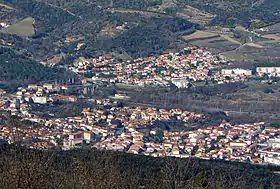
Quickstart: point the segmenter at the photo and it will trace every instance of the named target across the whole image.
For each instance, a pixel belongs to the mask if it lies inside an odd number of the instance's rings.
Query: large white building
[[[222,68],[221,73],[226,76],[243,75],[250,76],[252,75],[252,70],[246,69],[234,68],[236,69],[223,69]]]
[[[181,88],[188,88],[188,86],[189,82],[185,79],[172,79],[171,81],[176,87]]]
[[[267,154],[263,157],[264,161],[264,163],[272,164],[276,165],[280,165],[280,152],[267,152]]]
[[[257,74],[261,76],[265,74],[273,75],[274,76],[278,75],[279,77],[280,73],[280,67],[257,67],[256,70]]]
[[[274,138],[276,139],[272,139],[268,140],[268,144],[273,148],[280,148],[280,138]]]

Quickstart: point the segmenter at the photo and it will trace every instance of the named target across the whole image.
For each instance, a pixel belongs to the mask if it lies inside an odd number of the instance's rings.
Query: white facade
[[[264,162],[269,164],[280,165],[280,157],[264,157]]]
[[[188,84],[189,82],[185,79],[174,79],[171,81],[176,87],[181,88],[188,88]]]
[[[268,142],[272,148],[280,148],[280,138],[276,138],[274,139],[270,139]]]
[[[33,102],[39,104],[46,104],[47,102],[47,97],[32,97]]]
[[[256,70],[257,74],[260,75],[266,74],[275,75],[280,75],[280,67],[257,67]]]
[[[87,132],[84,132],[84,139],[85,141],[90,142],[91,140],[91,133]]]
[[[221,72],[222,74],[227,76],[238,75],[242,75],[251,76],[252,74],[252,70],[247,69],[243,69],[238,68],[234,69],[222,69]]]

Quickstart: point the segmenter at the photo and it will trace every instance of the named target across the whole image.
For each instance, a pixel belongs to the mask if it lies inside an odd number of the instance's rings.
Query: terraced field
[[[241,43],[235,39],[225,34],[226,35],[222,35],[218,33],[220,32],[202,31],[197,31],[192,34],[184,36],[183,35],[183,39],[192,44],[195,45],[208,48],[211,48],[219,52],[229,51],[234,50],[234,49],[239,47]]]
[[[189,35],[184,36],[182,37],[186,40],[195,40],[209,38],[215,37],[219,37],[220,36],[215,33],[210,32],[206,31],[197,31]]]
[[[187,19],[192,22],[203,25],[206,25],[210,23],[211,21],[215,16],[215,15],[205,12],[202,11],[191,6],[187,5],[185,7],[181,9],[177,12],[177,16]]]

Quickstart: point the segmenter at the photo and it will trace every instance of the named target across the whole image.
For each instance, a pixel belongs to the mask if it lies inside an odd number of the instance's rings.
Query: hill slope
[[[2,145],[0,149],[0,168],[2,173],[0,180],[0,187],[4,189],[13,188],[97,188],[164,188],[168,189],[173,188],[222,188],[233,189],[240,188],[278,188],[280,183],[279,177],[271,173],[269,169],[252,165],[246,164],[199,160],[193,159],[156,158],[104,151],[96,151],[80,150],[61,152],[54,152],[38,151],[23,149]]]
[[[280,21],[279,15],[280,3],[279,1],[271,0],[257,1],[259,0],[246,0],[248,1],[240,0],[184,0],[177,0],[182,4],[188,4],[202,10],[216,15],[216,18],[214,19],[214,23],[222,24],[226,24],[227,19],[233,18],[236,22],[246,26],[254,19],[258,19],[265,23],[271,23]]]
[[[19,86],[24,84],[38,82],[42,81],[57,80],[62,80],[66,82],[68,79],[76,77],[74,75],[69,73],[62,69],[55,69],[43,66],[43,65],[28,59],[24,56],[16,53],[9,49],[0,47],[0,87],[9,90],[15,90]]]

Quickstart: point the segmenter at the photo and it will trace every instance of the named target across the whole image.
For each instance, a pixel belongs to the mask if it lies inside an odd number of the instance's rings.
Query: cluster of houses
[[[152,124],[156,121],[164,121],[179,120],[185,123],[204,119],[204,115],[193,112],[184,111],[180,109],[173,109],[169,110],[143,107],[116,107],[117,101],[113,101],[108,99],[99,99],[95,101],[96,105],[101,105],[105,107],[112,106],[112,107],[105,109],[99,109],[95,108],[91,109],[88,108],[83,110],[82,117],[69,118],[69,121],[76,123],[81,127],[84,132],[90,131],[93,141],[95,138],[94,147],[104,149],[125,151],[132,143],[137,141],[141,143],[143,142],[144,133],[155,132],[155,126]],[[63,144],[63,149],[68,149],[82,145],[84,141],[84,135],[81,135],[81,132],[73,133],[74,137],[66,137]],[[128,140],[123,140],[124,137]]]
[[[258,122],[260,123],[231,125],[230,123],[224,123],[218,126],[214,126],[186,132],[176,132],[164,131],[163,141],[159,142],[155,142],[143,140],[145,138],[145,134],[132,130],[128,130],[117,137],[113,136],[106,139],[95,144],[95,148],[121,151],[125,151],[129,153],[140,154],[156,157],[170,156],[183,158],[188,157],[195,157],[205,159],[220,159],[230,161],[250,162],[260,164],[275,164],[280,165],[280,137],[279,139],[280,129],[275,128],[265,127],[263,122]],[[155,131],[151,130],[149,135],[156,135]]]
[[[31,117],[31,113],[30,115],[29,110],[32,103],[44,105],[42,104],[50,104],[56,102],[62,102],[60,103],[69,102],[76,102],[78,98],[75,96],[63,95],[67,91],[68,87],[67,85],[57,84],[50,84],[46,83],[41,85],[33,84],[29,84],[26,88],[22,87],[19,87],[16,93],[12,95],[5,95],[5,91],[1,90],[0,93],[0,109],[8,111],[13,115],[19,115]]]
[[[122,83],[132,85],[142,86],[151,85],[168,86],[172,83],[176,85],[179,88],[187,88],[189,82],[204,81],[211,81],[219,83],[224,83],[242,81],[246,78],[246,73],[235,74],[239,76],[234,78],[227,78],[225,74],[214,70],[217,70],[220,64],[226,63],[226,60],[222,57],[213,54],[206,50],[195,47],[189,47],[177,53],[170,53],[161,55],[157,57],[153,56],[145,58],[138,58],[131,61],[129,60],[125,62],[119,60],[115,58],[102,56],[90,59],[80,58],[75,61],[73,65],[69,66],[69,70],[80,74],[91,73],[95,76],[91,79],[105,81],[111,83]]]
[[[131,141],[142,141],[144,135],[143,131],[154,133],[155,129],[153,125],[154,121],[162,121],[179,120],[185,123],[204,119],[205,115],[192,112],[184,111],[180,109],[171,109],[171,110],[152,108],[140,107],[130,107],[126,106],[122,107],[118,107],[118,101],[107,99],[97,99],[93,102],[97,107],[92,109],[87,108],[82,111],[80,116],[76,117],[58,118],[44,118],[30,113],[23,115],[21,111],[18,111],[15,115],[21,116],[24,120],[28,120],[39,124],[43,127],[34,127],[30,126],[24,127],[13,127],[2,125],[0,128],[1,133],[0,138],[12,143],[20,140],[22,142],[29,147],[34,148],[41,148],[45,149],[52,148],[56,148],[69,149],[82,146],[88,144],[100,148],[116,150],[116,149],[121,150],[121,146],[108,142],[114,138],[125,137],[125,132],[130,132],[134,139]],[[0,106],[2,110],[9,110],[10,106],[4,106]],[[128,146],[132,144],[125,142]]]
[[[220,84],[227,83],[244,81],[249,77],[261,77],[265,75],[272,76],[280,76],[280,67],[256,67],[256,75],[253,75],[253,70],[249,69],[236,68],[232,69],[221,69],[220,65],[227,63],[227,60],[223,57],[213,54],[207,50],[191,46],[183,49],[183,50],[176,53],[169,53],[158,56],[157,57],[153,56],[145,58],[136,58],[138,59],[124,61],[110,56],[101,56],[94,58],[87,59],[82,57],[74,61],[74,63],[68,67],[68,69],[78,74],[90,73],[94,77],[90,78],[86,78],[85,81],[92,80],[97,80],[110,83],[119,83],[140,86],[147,86],[151,85],[156,86],[168,86],[172,83],[179,88],[188,88],[190,83],[203,81],[216,83]]]
[[[165,126],[180,123],[184,128],[184,125],[191,125],[204,120],[206,115],[179,109],[164,109],[138,106],[134,107],[121,105],[117,100],[127,98],[117,93],[114,98],[91,99],[92,108],[86,108],[82,111],[80,116],[73,117],[57,118],[55,114],[47,118],[31,113],[31,104],[52,104],[56,102],[76,102],[79,97],[67,95],[68,85],[46,83],[41,85],[31,84],[26,87],[20,87],[15,94],[6,94],[5,90],[0,90],[0,110],[8,112],[32,123],[28,126],[22,127],[7,125],[0,125],[0,141],[4,140],[10,143],[20,142],[30,148],[41,149],[59,148],[65,150],[75,148],[88,147],[100,149],[120,151],[136,154],[141,154],[156,157],[168,156],[181,157],[196,157],[206,159],[221,159],[231,161],[246,161],[254,163],[268,163],[280,165],[280,129],[266,126],[263,122],[248,124],[240,124],[222,123],[217,126],[211,126],[189,131],[176,131]],[[121,83],[140,86],[155,85],[167,86],[172,83],[179,88],[188,88],[189,82],[200,81],[213,81],[220,83],[243,81],[248,77],[253,75],[251,70],[241,69],[223,69],[219,71],[215,71],[225,60],[205,50],[194,47],[189,47],[180,52],[161,55],[157,57],[139,58],[132,61],[122,62],[115,59],[102,56],[91,59],[80,58],[68,68],[74,72],[79,73],[91,72],[95,75],[90,79],[113,83]],[[280,71],[277,67],[271,68],[261,67],[256,70],[258,75],[277,76]]]
[[[28,112],[28,105],[20,104],[20,108],[15,107],[18,111],[13,114],[23,117],[22,118],[41,125],[36,127],[31,126],[21,127],[2,125],[0,127],[0,139],[12,143],[19,141],[31,148],[45,149],[56,148],[65,149],[80,148],[86,146],[99,149],[113,150],[156,157],[171,156],[183,158],[191,156],[206,159],[221,159],[231,161],[249,161],[253,163],[267,163],[280,164],[280,129],[268,127],[262,122],[250,124],[238,124],[222,123],[217,126],[211,126],[189,131],[175,131],[158,126],[155,122],[166,122],[179,121],[190,124],[199,121],[203,121],[205,115],[180,109],[161,109],[149,107],[139,107],[120,106],[117,100],[103,98],[91,100],[95,108],[86,108],[82,111],[80,116],[75,117],[57,118],[44,118]],[[13,98],[21,100],[25,98],[27,91],[31,92],[34,96],[38,90],[46,94],[57,91],[64,90],[66,86],[45,84],[41,86],[37,85],[29,86],[25,89],[21,88]],[[11,110],[11,104],[1,103],[0,109],[5,110]],[[1,102],[8,98],[3,94],[1,97]]]

